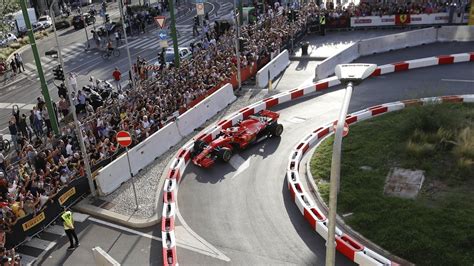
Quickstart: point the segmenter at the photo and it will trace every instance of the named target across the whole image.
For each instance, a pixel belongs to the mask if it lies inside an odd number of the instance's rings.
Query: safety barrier
[[[236,99],[233,90],[232,85],[226,84],[211,95],[176,118],[176,121],[169,123],[146,139],[138,144],[129,151],[130,166],[132,175],[135,175],[174,145],[175,145],[185,136],[189,134],[218,112]],[[112,192],[131,177],[126,154],[122,155],[98,171],[96,179],[99,195],[106,195]]]
[[[474,26],[445,26],[438,29],[438,33],[437,40],[441,42],[450,41],[463,41],[461,42],[470,41],[474,41]]]
[[[191,158],[191,153],[194,141],[198,140],[202,140],[209,143],[218,136],[222,129],[225,129],[235,125],[240,121],[247,118],[251,115],[263,110],[294,100],[317,91],[321,91],[340,84],[340,81],[335,77],[331,77],[320,81],[302,88],[298,88],[280,93],[252,104],[230,115],[199,133],[197,136],[184,145],[178,152],[172,162],[168,172],[168,176],[165,182],[163,190],[162,236],[163,242],[163,265],[177,265],[176,242],[174,230],[175,212],[179,181],[183,174]],[[462,62],[474,62],[474,52],[468,53],[434,57],[425,59],[420,59],[380,66],[374,72],[371,76],[377,76],[389,73],[403,71],[415,68]],[[322,235],[325,235],[319,232],[327,232],[327,225],[320,221],[314,221],[315,230]],[[318,220],[323,220],[323,215],[314,208],[311,208],[309,214],[305,212],[305,216],[319,217]],[[359,253],[353,252],[356,262],[362,261],[366,258]],[[298,197],[299,206],[304,206],[303,202],[311,200],[306,197]],[[368,249],[364,249],[364,254],[375,254],[374,257],[377,257],[376,253]],[[349,238],[344,238],[339,240],[341,243],[350,242]],[[351,248],[349,244],[344,244],[349,251]],[[292,197],[296,199],[296,194],[292,192]],[[354,250],[359,247],[352,247]],[[317,134],[323,134],[322,131]]]
[[[270,80],[272,80],[287,68],[290,63],[288,50],[285,50],[278,55],[262,68],[258,71],[256,75],[256,79],[257,87],[264,88],[268,84]]]
[[[301,213],[311,226],[311,228],[327,241],[328,234],[328,219],[325,215],[311,199],[310,194],[306,192],[300,178],[299,169],[302,158],[310,149],[318,144],[320,140],[334,133],[333,121],[315,130],[301,140],[290,153],[286,176],[289,191],[294,202]],[[386,113],[399,110],[414,104],[421,105],[429,103],[436,103],[449,102],[453,103],[474,102],[474,95],[463,95],[459,96],[447,96],[427,98],[416,100],[401,101],[374,106],[354,113],[347,116],[346,121],[349,125]],[[398,264],[371,250],[337,228],[336,231],[336,249],[352,261],[360,265],[398,265]]]
[[[423,44],[427,44],[436,42],[437,29],[433,28],[425,28],[427,29],[422,29],[405,32],[394,34],[363,40],[359,42],[359,56],[370,55],[376,53],[381,53],[393,50],[401,49],[409,47],[418,46]]]
[[[7,231],[6,236],[6,242],[5,247],[9,249],[19,245],[29,237],[33,237],[34,236],[42,231],[59,217],[63,210],[63,206],[70,206],[84,195],[89,192],[89,185],[86,177],[80,177],[73,180],[66,186],[59,191],[52,199],[52,201],[48,201],[42,209],[34,215],[32,214],[26,216],[18,219],[10,231]]]
[[[350,26],[355,28],[360,27],[369,27],[392,26],[404,26],[423,25],[446,24],[450,23],[448,13],[434,13],[432,14],[392,15],[376,16],[354,17],[350,17]],[[463,17],[455,15],[452,22],[455,23],[467,23],[469,18],[469,14],[465,13]]]
[[[349,63],[360,57],[377,53],[387,52],[387,51],[399,49],[437,42],[454,41],[474,41],[474,26],[445,26],[438,28],[428,28],[395,34],[363,40],[356,43],[337,54],[326,59],[317,66],[315,70],[315,78],[318,80],[322,79],[334,74],[334,69],[337,64],[345,63]]]
[[[339,64],[351,62],[356,59],[360,56],[358,51],[359,49],[359,44],[360,43],[356,42],[343,50],[337,54],[327,58],[323,61],[316,67],[315,74],[318,80],[319,79],[325,78],[335,73],[334,72],[335,66]]]

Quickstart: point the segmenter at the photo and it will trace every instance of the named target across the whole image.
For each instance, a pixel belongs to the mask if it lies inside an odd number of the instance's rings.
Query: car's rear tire
[[[221,148],[219,151],[219,158],[224,162],[229,162],[232,156],[232,150],[228,148]]]
[[[283,131],[284,130],[283,125],[275,123],[275,125],[271,127],[270,133],[272,137],[280,137]]]

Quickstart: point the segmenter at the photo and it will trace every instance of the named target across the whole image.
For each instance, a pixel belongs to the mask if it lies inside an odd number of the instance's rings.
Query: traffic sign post
[[[349,131],[349,126],[346,121],[345,123],[344,121],[343,133],[342,131],[342,136],[345,137],[348,135]],[[338,121],[336,120],[333,124],[333,129],[335,133],[336,131]]]
[[[132,173],[130,160],[129,159],[128,146],[130,146],[132,142],[132,139],[130,133],[126,131],[120,131],[116,134],[116,138],[119,145],[126,148],[126,155],[128,163],[132,184],[135,200],[136,206],[136,210],[140,209],[139,208],[139,207],[136,190],[134,182],[134,178]]]
[[[202,3],[196,3],[196,7],[197,15],[202,16],[206,15],[205,14],[204,9],[204,4]]]
[[[154,17],[155,22],[159,25],[157,26],[160,26],[161,29],[163,29],[165,25],[165,23],[166,17],[164,16],[158,16]]]

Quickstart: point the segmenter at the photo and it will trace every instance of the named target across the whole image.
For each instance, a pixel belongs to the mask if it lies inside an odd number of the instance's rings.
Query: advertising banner
[[[9,249],[16,246],[24,241],[27,237],[31,237],[40,232],[49,224],[55,220],[59,216],[63,209],[62,206],[69,206],[85,194],[89,192],[88,182],[86,177],[81,177],[73,180],[65,187],[61,189],[55,197],[44,206],[40,212],[28,215],[17,220],[15,224],[12,226],[11,231],[7,233],[5,247]]]

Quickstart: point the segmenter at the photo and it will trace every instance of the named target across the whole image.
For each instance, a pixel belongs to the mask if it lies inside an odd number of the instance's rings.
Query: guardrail
[[[194,141],[198,140],[202,140],[208,143],[215,139],[222,130],[235,125],[240,121],[262,110],[270,108],[299,98],[317,91],[321,91],[340,84],[339,80],[335,76],[313,84],[281,93],[259,101],[239,110],[204,130],[180,149],[173,160],[168,170],[167,177],[164,184],[163,195],[162,228],[163,250],[163,265],[177,265],[177,260],[175,230],[175,218],[176,202],[179,183],[190,160]],[[391,64],[384,65],[377,68],[371,76],[375,76],[417,68],[462,62],[474,62],[474,52],[444,56],[440,56],[413,60]]]
[[[289,160],[286,175],[288,187],[291,197],[300,212],[308,222],[313,230],[326,240],[328,237],[328,219],[325,215],[312,200],[309,193],[305,190],[299,174],[300,163],[304,155],[322,139],[334,133],[333,125],[335,121],[331,122],[318,128],[300,140],[289,156]],[[461,95],[459,96],[445,96],[401,101],[374,106],[348,115],[345,121],[349,125],[381,115],[390,112],[400,110],[406,107],[414,104],[418,105],[449,102],[453,103],[474,102],[474,95]],[[336,227],[336,249],[352,261],[360,265],[400,265],[395,262],[373,251]]]

